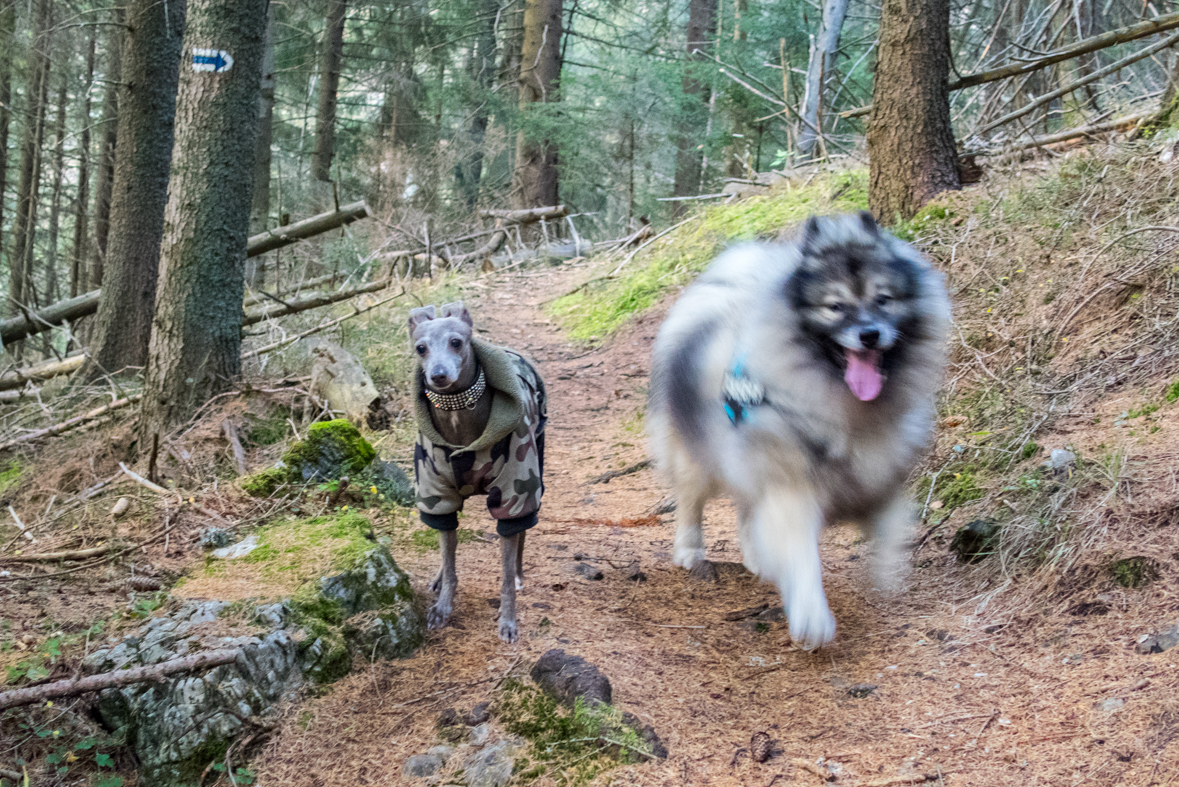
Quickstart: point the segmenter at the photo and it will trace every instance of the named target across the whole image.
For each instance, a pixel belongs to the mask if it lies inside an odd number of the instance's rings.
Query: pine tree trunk
[[[171,0],[166,5],[156,0],[136,0],[126,9],[128,30],[121,60],[123,88],[118,101],[118,129],[119,153],[116,160],[109,216],[110,230],[102,292],[88,348],[92,362],[79,373],[80,379],[92,379],[130,366],[141,367],[146,365],[154,308],[173,144],[176,94],[185,16],[184,0]]]
[[[267,0],[189,0],[176,111],[176,130],[164,230],[156,313],[153,324],[140,426],[141,445],[151,445],[153,435],[163,436],[211,396],[228,388],[239,375],[242,322],[243,272],[248,234],[258,119],[257,109],[265,44]],[[233,57],[233,66],[223,71],[195,70],[193,49],[213,44]]]
[[[949,0],[884,0],[873,91],[873,106],[867,137],[870,168],[869,200],[872,211],[884,224],[911,217],[927,202],[942,191],[960,189],[955,142],[950,119],[948,81],[951,60],[949,32]]]
[[[328,10],[321,56],[319,93],[317,110],[316,137],[311,166],[311,174],[316,190],[318,207],[326,209],[331,202],[332,188],[331,166],[334,150],[334,135],[343,53],[343,40],[347,2],[343,0],[328,0]]]
[[[57,114],[55,119],[52,173],[52,187],[46,261],[47,275],[46,280],[45,303],[53,303],[59,300],[57,280],[57,260],[61,207],[61,198],[64,170],[64,140],[66,128],[66,115],[68,96],[68,79],[63,73],[57,99]],[[47,342],[50,336],[46,332],[45,337]]]
[[[70,255],[70,298],[77,297],[83,283],[83,268],[86,258],[86,243],[90,235],[90,158],[90,91],[94,84],[94,56],[98,48],[98,33],[91,28],[90,45],[86,53],[86,90],[81,113],[81,134],[78,141],[78,196],[74,198],[74,234],[73,245]]]
[[[76,297],[81,291],[84,272],[83,267],[87,254],[89,207],[89,170],[91,111],[92,107],[90,93],[93,85],[97,43],[96,30],[92,29],[89,41],[87,60],[87,76],[83,103],[82,126],[77,152],[78,168],[70,278],[70,297]]]
[[[262,69],[260,96],[258,104],[259,125],[255,165],[250,232],[256,234],[269,229],[270,188],[272,155],[271,149],[276,86],[275,69],[275,54],[273,38],[273,7],[268,13],[265,46]]]
[[[820,109],[823,103],[824,85],[830,81],[835,72],[842,30],[848,9],[849,0],[826,0],[823,5],[821,28],[808,69],[804,94],[806,98],[801,112],[803,120],[800,128],[798,146],[800,154],[804,160],[811,158],[818,139],[821,120]]]
[[[106,255],[109,235],[109,220],[116,154],[118,119],[118,103],[122,73],[121,63],[124,38],[126,34],[123,9],[117,6],[113,12],[113,25],[107,42],[106,61],[103,77],[105,84],[103,107],[98,129],[100,142],[95,195],[94,241],[86,291],[101,287],[104,279]]]
[[[680,126],[683,132],[676,137],[676,163],[673,191],[673,196],[692,196],[699,192],[702,177],[703,145],[708,143],[699,132],[706,127],[711,86],[694,71],[714,48],[718,0],[690,0],[687,33],[687,45],[688,61],[682,82],[682,89],[685,99]],[[679,216],[686,208],[686,202],[674,202],[673,213]]]
[[[3,215],[6,200],[7,184],[9,132],[11,123],[12,79],[14,54],[16,50],[15,29],[15,3],[6,3],[0,9],[0,258],[4,250]]]
[[[31,274],[36,210],[39,194],[41,153],[49,72],[48,48],[50,24],[50,0],[39,0],[36,6],[36,19],[34,39],[29,62],[29,87],[27,93],[26,121],[22,141],[16,212],[14,222],[14,240],[10,258],[10,277],[8,313],[16,317],[24,306],[31,309],[36,307]]]
[[[524,126],[518,131],[512,203],[519,208],[557,205],[558,200],[558,151],[555,144],[529,122],[529,116],[538,104],[551,104],[559,101],[560,45],[562,34],[562,0],[525,0],[519,84],[519,105]]]
[[[468,131],[471,147],[467,160],[459,165],[457,173],[460,187],[465,195],[467,207],[472,210],[477,207],[483,170],[485,137],[490,118],[487,98],[494,86],[496,63],[495,22],[500,0],[484,0],[480,13],[484,20],[484,26],[471,51],[468,63],[468,75],[480,91],[473,97],[475,102]]]

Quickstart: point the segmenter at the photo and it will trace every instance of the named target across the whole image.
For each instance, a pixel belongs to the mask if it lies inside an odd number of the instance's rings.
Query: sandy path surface
[[[651,345],[662,311],[656,308],[593,352],[570,344],[541,305],[577,281],[568,270],[546,269],[469,287],[464,295],[483,336],[536,358],[550,395],[544,503],[539,527],[529,533],[525,555],[526,585],[520,596],[521,640],[508,646],[495,637],[499,549],[490,537],[458,547],[459,590],[453,626],[433,633],[417,657],[360,670],[294,711],[253,764],[262,784],[305,785],[425,784],[402,776],[404,760],[439,743],[434,724],[440,710],[493,699],[496,682],[510,672],[520,674],[547,649],[562,648],[597,664],[613,683],[615,704],[654,726],[670,751],[668,760],[620,767],[598,778],[600,784],[818,785],[822,766],[838,785],[1179,785],[1179,649],[1152,657],[1136,654],[1133,640],[1165,613],[1176,617],[1176,600],[1144,594],[1107,597],[1101,615],[1072,614],[1045,599],[1035,608],[981,600],[999,585],[993,574],[957,566],[942,546],[927,544],[916,553],[907,589],[893,598],[879,597],[868,582],[867,549],[851,528],[831,528],[822,539],[825,584],[839,628],[834,645],[809,654],[792,647],[784,621],[737,617],[729,613],[781,603],[774,589],[741,569],[733,512],[728,504],[713,503],[705,516],[710,558],[722,565],[718,582],[698,582],[670,564],[671,516],[649,518],[665,493],[649,468],[597,484],[589,480],[646,458],[641,424]],[[438,567],[436,554],[396,554],[422,594]],[[774,757],[758,765],[743,750],[759,730],[774,738]],[[478,501],[472,501],[462,526],[494,534],[493,524]],[[598,570],[601,580],[578,573],[580,564]],[[434,783],[464,783],[445,775]]]

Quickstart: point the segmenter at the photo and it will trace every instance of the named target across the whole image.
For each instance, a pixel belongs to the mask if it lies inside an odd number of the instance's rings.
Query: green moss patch
[[[309,428],[306,439],[293,443],[284,454],[279,465],[244,478],[240,483],[242,490],[253,497],[269,497],[286,485],[313,482],[330,482],[345,476],[354,477],[367,471],[376,456],[376,452],[355,426],[343,418],[314,424]],[[364,476],[371,485],[371,476]]]
[[[867,173],[864,169],[816,177],[809,185],[788,189],[782,186],[767,196],[747,199],[736,203],[707,209],[701,218],[686,225],[664,240],[655,243],[631,264],[635,268],[617,279],[590,286],[555,301],[549,310],[565,323],[572,338],[583,341],[597,341],[615,330],[632,316],[653,305],[668,288],[686,284],[707,266],[728,243],[777,236],[781,231],[813,214],[846,212],[867,208]]]
[[[1110,572],[1114,580],[1118,585],[1130,589],[1140,588],[1158,579],[1159,573],[1156,562],[1148,557],[1136,556],[1118,560],[1110,565]]]
[[[578,785],[587,783],[600,774],[620,764],[647,761],[652,755],[651,746],[632,728],[624,723],[621,712],[612,706],[600,704],[588,707],[579,699],[574,709],[569,709],[530,684],[509,680],[504,683],[495,708],[496,715],[508,731],[527,739],[532,745],[529,756],[517,760],[516,771],[521,783],[529,783],[546,775],[561,784]]]
[[[15,460],[13,460],[5,466],[0,464],[0,499],[5,495],[19,483],[24,470],[21,464]]]
[[[413,545],[423,551],[430,551],[439,549],[440,541],[438,531],[431,529],[414,530],[410,536],[410,540]],[[460,528],[456,531],[458,544],[470,543],[479,540],[479,534],[472,530],[465,528]]]

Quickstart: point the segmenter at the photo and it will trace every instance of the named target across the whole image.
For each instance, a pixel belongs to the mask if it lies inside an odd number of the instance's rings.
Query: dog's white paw
[[[788,606],[787,613],[790,635],[793,642],[805,650],[812,650],[829,643],[835,638],[836,622],[825,601],[821,598],[794,599]]]
[[[690,569],[705,559],[705,550],[700,548],[693,548],[676,546],[673,551],[672,561],[674,565],[687,569]]]
[[[522,577],[518,576],[515,579],[515,587],[517,591],[522,590],[524,586],[524,582]]]
[[[452,607],[450,603],[444,604],[439,602],[430,607],[427,614],[427,624],[429,629],[436,629],[444,627],[448,624],[452,611]]]
[[[516,620],[506,620],[501,618],[498,625],[498,635],[500,639],[506,643],[511,644],[515,643],[518,638],[518,626]]]

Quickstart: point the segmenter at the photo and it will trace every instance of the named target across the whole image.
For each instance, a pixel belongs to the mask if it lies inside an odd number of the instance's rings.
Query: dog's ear
[[[469,327],[473,327],[473,321],[468,311],[464,306],[461,300],[441,306],[441,316],[444,318],[451,317],[455,317],[466,323]]]
[[[819,238],[821,229],[818,217],[812,215],[806,220],[801,234],[800,245],[800,249],[804,257],[814,251],[814,247]]]
[[[867,211],[859,211],[858,216],[860,220],[863,230],[874,238],[880,238],[880,229],[875,219],[871,213]]]
[[[435,305],[413,308],[409,313],[408,318],[408,323],[411,334],[418,326],[427,321],[435,319],[436,313]]]

